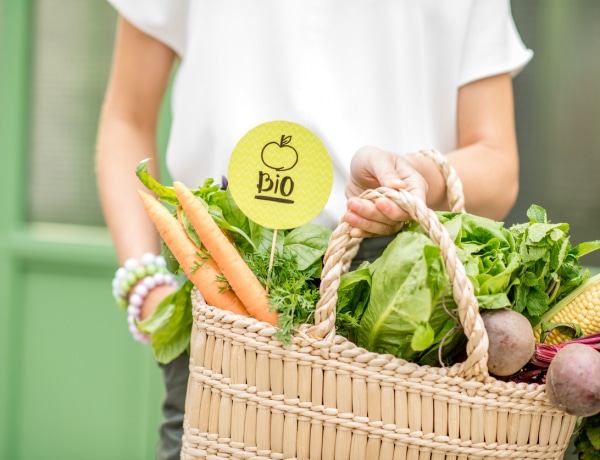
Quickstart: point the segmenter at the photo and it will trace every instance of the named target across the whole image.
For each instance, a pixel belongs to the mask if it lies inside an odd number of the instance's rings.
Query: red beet
[[[600,412],[600,353],[590,346],[579,343],[571,343],[560,349],[550,363],[546,377],[546,392],[551,403],[558,408],[572,415],[586,417],[594,415]]]
[[[535,339],[532,327],[527,319],[522,314],[510,309],[499,309],[497,310],[485,310],[481,314],[489,338],[488,357],[488,368],[490,373],[496,376],[509,376],[518,372],[529,362],[535,351]]]

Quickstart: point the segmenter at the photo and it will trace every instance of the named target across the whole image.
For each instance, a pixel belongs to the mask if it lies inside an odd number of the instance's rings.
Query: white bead
[[[129,304],[127,308],[127,310],[128,314],[134,317],[136,317],[141,313],[141,309],[140,306]]]
[[[134,293],[142,297],[146,297],[147,296],[149,291],[147,287],[143,284],[138,284],[134,289]]]
[[[138,283],[129,297],[127,308],[127,320],[130,331],[134,339],[144,344],[151,343],[151,337],[138,329],[136,323],[141,312],[141,307],[145,298],[152,289],[159,285],[167,284],[177,286],[177,281],[166,269],[166,261],[162,255],[156,255],[149,252],[143,254],[139,262],[134,258],[127,259],[123,265],[116,271],[114,279],[112,281],[112,290],[113,294],[116,298],[120,297],[124,299],[128,296],[125,291],[130,289],[133,284]],[[146,274],[156,269],[160,270],[152,275],[144,276]],[[142,283],[139,282],[143,276]]]
[[[138,329],[135,323],[136,318],[135,318],[130,314],[127,318],[129,330],[135,340],[147,345],[150,341],[150,336],[145,334]]]
[[[141,306],[143,302],[144,299],[140,296],[138,294],[134,293],[129,298],[129,304],[132,305],[137,306]]]
[[[141,259],[141,263],[144,265],[149,265],[155,263],[155,260],[157,256],[152,253],[144,253]]]
[[[143,281],[143,285],[147,287],[149,290],[154,288],[155,286],[156,288],[156,283],[153,277],[151,276],[146,276]]]
[[[121,267],[116,271],[115,276],[115,280],[122,280],[126,277],[127,273],[127,272],[124,267]]]
[[[132,271],[136,269],[139,265],[137,260],[133,258],[130,258],[125,261],[124,266],[125,270],[130,271]]]

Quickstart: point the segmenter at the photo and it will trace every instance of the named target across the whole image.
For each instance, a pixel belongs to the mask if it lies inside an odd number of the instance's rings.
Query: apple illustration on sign
[[[287,171],[292,169],[298,162],[298,154],[295,148],[290,145],[292,136],[282,135],[279,142],[274,141],[269,143],[264,146],[261,152],[261,161],[268,167],[277,171]]]

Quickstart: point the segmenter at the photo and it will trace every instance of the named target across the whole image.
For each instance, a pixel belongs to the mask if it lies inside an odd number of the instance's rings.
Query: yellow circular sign
[[[319,214],[326,204],[330,194],[333,180],[332,162],[326,149],[318,137],[306,128],[296,123],[285,121],[272,121],[257,126],[244,135],[232,152],[228,169],[228,186],[236,203],[248,218],[265,227],[273,229],[292,229],[309,222]]]

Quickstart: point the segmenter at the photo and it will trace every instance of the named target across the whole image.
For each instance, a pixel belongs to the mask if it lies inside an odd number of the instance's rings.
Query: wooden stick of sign
[[[273,235],[273,239],[271,249],[269,264],[268,271],[268,275],[267,279],[269,280],[266,287],[267,293],[269,292],[269,287],[271,276],[272,269],[274,262],[274,258],[276,247],[277,233],[277,229],[274,229]]]

